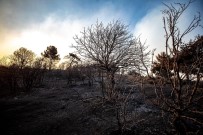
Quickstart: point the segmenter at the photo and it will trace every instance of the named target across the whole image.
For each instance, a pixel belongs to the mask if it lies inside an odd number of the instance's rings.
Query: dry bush
[[[18,68],[14,65],[8,67],[2,66],[0,66],[0,88],[1,92],[0,90],[1,95],[14,95],[16,94],[19,87],[18,84],[19,76],[18,72]]]
[[[22,69],[15,65],[13,65],[8,67],[2,66],[0,66],[0,83],[1,93],[5,95],[15,95],[19,93],[19,92],[26,91],[26,92],[30,91],[33,87],[38,86],[42,83],[45,71],[44,69],[40,69],[36,68],[25,67]]]
[[[24,88],[24,90],[28,92],[32,90],[32,88],[36,86],[40,86],[42,84],[44,76],[45,70],[46,69],[34,68],[26,67],[22,69],[21,68],[20,75],[21,79],[23,88]]]
[[[70,67],[66,70],[66,74],[67,84],[70,86],[76,85],[77,81],[81,78],[83,78],[80,76],[82,76],[80,71],[79,71],[77,67]]]
[[[190,56],[192,51],[186,49],[188,48],[190,49],[192,45],[183,43],[183,37],[184,37],[196,28],[199,27],[200,21],[200,15],[194,16],[189,25],[184,31],[180,31],[178,24],[181,16],[184,12],[189,6],[192,2],[191,0],[185,4],[179,3],[171,4],[169,5],[165,4],[166,8],[163,12],[163,20],[166,40],[165,44],[166,50],[165,66],[160,66],[164,68],[166,77],[164,78],[162,77],[156,78],[152,76],[153,83],[155,92],[153,100],[150,101],[158,107],[167,114],[169,119],[167,120],[176,131],[177,134],[182,134],[195,133],[202,134],[203,122],[203,108],[202,104],[203,100],[203,93],[199,86],[200,82],[202,79],[202,46],[202,42],[197,44],[198,46],[192,55],[192,57]],[[180,48],[185,48],[187,53],[189,52],[190,59],[183,59],[186,57],[185,50]],[[171,82],[167,85],[166,87],[166,82]]]

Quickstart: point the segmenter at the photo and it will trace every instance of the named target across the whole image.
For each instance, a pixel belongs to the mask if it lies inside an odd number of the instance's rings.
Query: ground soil
[[[111,108],[110,103],[102,101],[101,92],[97,84],[90,87],[84,83],[77,83],[76,85],[68,86],[66,80],[56,78],[54,79],[46,79],[43,85],[38,88],[34,88],[31,93],[22,93],[14,97],[8,97],[0,99],[0,134],[3,135],[82,135],[119,134],[115,110]],[[128,84],[128,87],[133,88],[132,100],[129,103],[127,110],[127,121],[125,134],[168,134],[167,129],[167,123],[164,123],[163,117],[161,117],[160,112],[157,108],[146,103],[142,95],[139,90],[137,85]]]

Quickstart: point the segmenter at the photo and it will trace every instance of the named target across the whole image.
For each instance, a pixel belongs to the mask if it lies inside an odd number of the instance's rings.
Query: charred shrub
[[[8,95],[15,95],[17,93],[17,89],[19,88],[18,82],[19,78],[19,74],[18,69],[15,65],[13,65],[8,67],[4,66],[0,66],[0,91],[1,89],[0,93],[1,97],[3,94],[3,96]]]
[[[33,90],[31,89],[35,86],[39,86],[43,81],[45,71],[44,69],[36,68],[25,67],[25,68],[21,70],[21,79],[22,85],[25,91],[28,91]]]

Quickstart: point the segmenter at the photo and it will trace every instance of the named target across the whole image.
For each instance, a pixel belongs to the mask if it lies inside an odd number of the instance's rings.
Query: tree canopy
[[[97,63],[100,67],[101,68],[109,72],[115,72],[121,64],[123,64],[127,58],[128,54],[128,51],[133,42],[132,41],[132,36],[128,30],[126,25],[123,24],[119,21],[114,21],[116,22],[111,22],[109,23],[105,26],[102,22],[98,22],[90,27],[86,28],[82,31],[80,36],[76,35],[74,38],[76,43],[74,46],[77,50],[80,55],[93,61]]]
[[[196,74],[196,73],[199,69],[202,74],[203,72],[203,36],[199,36],[193,41],[191,41],[187,44],[181,47],[180,56],[179,54],[178,62],[180,63],[182,72],[188,72],[192,67],[194,63],[199,64],[194,67],[199,67],[197,68],[193,68],[193,70],[189,72],[192,74]]]
[[[48,59],[49,61],[49,66],[48,64],[49,71],[51,69],[54,63],[54,61],[59,60],[60,60],[60,58],[56,47],[54,46],[48,46],[46,50],[44,51],[45,52],[40,54],[43,56],[43,57]]]
[[[54,60],[59,60],[60,58],[56,47],[54,46],[48,46],[46,50],[45,49],[44,53],[40,54],[44,57],[47,58]]]
[[[165,52],[163,52],[157,55],[156,57],[156,61],[152,64],[152,68],[151,71],[157,75],[159,75],[165,77],[167,76],[168,69],[170,69],[171,70],[170,73],[172,72],[172,66],[175,59],[180,66],[181,73],[182,72],[192,74],[194,74],[198,71],[196,70],[200,70],[201,74],[203,71],[202,60],[203,62],[203,36],[198,36],[194,41],[190,41],[189,43],[182,45],[180,51],[178,51],[178,58],[167,56]],[[194,66],[197,67],[199,68],[192,68],[194,65],[195,61],[197,65]]]
[[[172,72],[168,72],[171,71],[167,69],[172,69],[172,60],[168,54],[167,56],[165,52],[162,52],[156,56],[156,60],[152,63],[152,69],[151,67],[152,74],[153,72],[156,76],[157,75],[167,78],[168,75],[167,74]]]
[[[14,52],[10,59],[12,64],[15,64],[21,68],[21,69],[25,67],[26,66],[31,66],[31,65],[34,60],[35,56],[34,52],[31,52],[33,51],[27,49],[23,47],[19,48],[18,50],[14,51]]]

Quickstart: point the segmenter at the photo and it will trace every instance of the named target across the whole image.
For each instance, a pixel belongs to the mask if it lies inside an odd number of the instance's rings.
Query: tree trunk
[[[184,123],[180,118],[176,118],[173,123],[176,129],[178,135],[186,135],[187,133],[186,132],[186,128]]]
[[[109,86],[107,91],[109,99],[112,99],[114,94],[115,94],[115,80],[114,76],[115,72],[108,72],[107,75],[108,79],[107,77]]]

